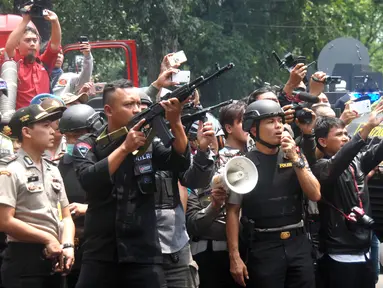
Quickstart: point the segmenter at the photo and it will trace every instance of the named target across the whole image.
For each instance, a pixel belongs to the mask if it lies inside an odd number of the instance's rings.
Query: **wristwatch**
[[[301,157],[299,157],[297,161],[293,162],[293,166],[297,168],[301,169],[305,168],[306,164],[305,166],[305,162],[303,158]]]
[[[76,248],[75,247],[73,244],[69,243],[65,243],[62,245],[62,249],[72,248]]]

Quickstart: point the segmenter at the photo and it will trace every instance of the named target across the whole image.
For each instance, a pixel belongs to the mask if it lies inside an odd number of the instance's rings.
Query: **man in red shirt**
[[[6,44],[5,50],[8,57],[18,62],[18,86],[16,104],[15,110],[28,106],[32,98],[38,94],[50,92],[50,84],[49,73],[54,67],[57,56],[61,48],[61,27],[57,15],[53,12],[48,10],[44,10],[46,15],[44,18],[51,23],[51,38],[44,53],[39,57],[40,43],[40,36],[37,30],[28,26],[28,24],[31,20],[30,14],[23,14],[23,20],[10,35]],[[28,12],[31,6],[25,7]]]

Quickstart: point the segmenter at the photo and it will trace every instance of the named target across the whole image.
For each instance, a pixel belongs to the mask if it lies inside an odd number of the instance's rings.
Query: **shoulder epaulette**
[[[57,159],[52,159],[52,160],[48,158],[44,157],[43,156],[43,160],[44,160],[48,163],[54,166],[58,166],[57,165],[54,161]]]
[[[12,162],[18,158],[18,155],[16,154],[12,154],[14,155],[9,155],[4,157],[0,159],[0,164],[8,164]]]

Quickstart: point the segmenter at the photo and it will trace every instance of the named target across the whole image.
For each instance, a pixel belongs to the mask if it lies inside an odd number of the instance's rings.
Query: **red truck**
[[[136,48],[136,42],[133,40],[104,40],[100,41],[90,42],[95,61],[95,72],[100,74],[96,82],[106,82],[114,79],[103,79],[103,76],[107,76],[108,71],[116,69],[113,65],[106,65],[105,60],[113,58],[118,65],[118,69],[120,69],[118,76],[121,78],[125,78],[131,80],[135,87],[139,87],[138,66]],[[21,16],[12,14],[7,14],[3,15],[0,15],[0,51],[4,48],[9,35],[17,26],[21,22],[22,18]],[[78,52],[79,48],[79,44],[77,43],[65,45],[63,51],[65,55],[67,66],[73,70],[73,65],[67,63],[70,61],[73,63],[74,56],[72,52]],[[0,52],[0,63],[3,63],[3,56]],[[101,66],[109,66],[103,69]],[[103,57],[98,58],[98,54]],[[65,67],[65,61],[64,63],[64,69]],[[31,23],[33,27],[35,26]]]

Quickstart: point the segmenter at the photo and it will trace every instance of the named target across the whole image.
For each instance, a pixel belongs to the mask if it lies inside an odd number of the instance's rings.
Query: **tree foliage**
[[[257,86],[266,81],[272,84],[282,84],[288,77],[285,71],[279,71],[275,59],[270,55],[274,49],[281,55],[290,51],[297,55],[305,55],[311,61],[317,58],[322,48],[330,41],[338,37],[353,37],[364,43],[369,50],[372,67],[377,71],[383,71],[382,28],[383,7],[370,0],[185,0],[52,0],[54,11],[59,15],[62,26],[64,44],[76,42],[79,35],[88,35],[90,40],[133,39],[137,40],[141,84],[146,85],[157,77],[160,63],[164,55],[172,51],[184,50],[188,58],[185,69],[191,69],[193,78],[214,71],[215,62],[224,65],[232,61],[236,65],[235,69],[207,87],[202,92],[203,104],[209,104],[230,98],[238,99],[247,95]],[[111,77],[117,75],[112,65],[107,71]],[[107,57],[95,60],[108,62]],[[10,0],[2,0],[8,3],[8,9]]]

